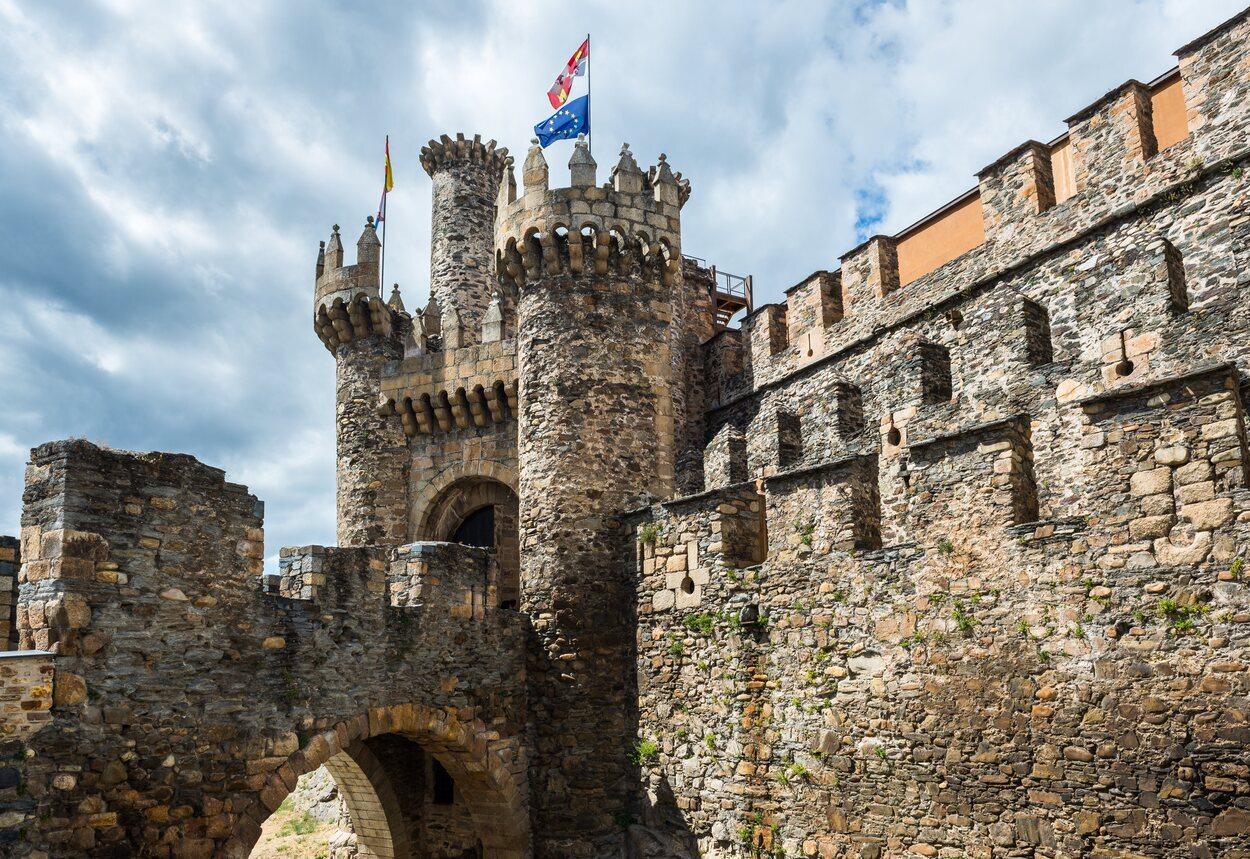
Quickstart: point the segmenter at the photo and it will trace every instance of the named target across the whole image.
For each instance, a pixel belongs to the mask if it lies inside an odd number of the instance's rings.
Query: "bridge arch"
[[[396,735],[413,741],[439,761],[462,792],[480,842],[484,859],[524,859],[530,855],[529,820],[521,777],[525,768],[517,740],[503,740],[480,720],[462,721],[455,712],[411,703],[374,709],[316,734],[269,774],[256,804],[238,820],[221,855],[235,859],[246,859],[261,833],[261,824],[286,798],[300,776],[325,764],[338,783],[352,817],[360,855],[384,858],[410,856],[408,838],[396,798],[377,761],[363,744],[368,738]],[[357,813],[366,826],[357,825]]]

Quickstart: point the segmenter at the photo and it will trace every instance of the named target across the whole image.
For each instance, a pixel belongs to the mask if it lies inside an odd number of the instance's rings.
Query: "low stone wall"
[[[54,857],[123,850],[159,856],[241,855],[259,833],[258,823],[287,795],[299,775],[356,741],[395,733],[438,750],[469,799],[470,811],[506,821],[506,841],[525,829],[524,754],[518,741],[524,719],[524,622],[515,612],[461,610],[462,596],[452,582],[485,574],[483,553],[455,546],[430,550],[423,575],[442,584],[421,590],[422,605],[392,606],[386,592],[391,549],[336,549],[285,556],[283,591],[306,599],[262,592],[260,504],[244,488],[226,483],[222,473],[185,456],[107,451],[85,442],[62,442],[36,448],[28,470],[19,622],[23,640],[55,652],[56,704],[48,713],[45,693],[30,700],[45,724],[11,749],[28,809],[11,828],[15,856],[37,848]],[[436,559],[452,564],[471,559],[464,572],[442,569]],[[487,836],[488,855],[510,855]],[[324,558],[320,572],[303,559]]]

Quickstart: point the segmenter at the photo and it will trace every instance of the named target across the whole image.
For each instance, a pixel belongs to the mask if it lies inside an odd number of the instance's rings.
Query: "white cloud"
[[[701,3],[583,2],[556,20],[505,0],[423,4],[421,12],[394,0],[348,8],[331,2],[179,3],[139,0],[30,4],[0,0],[0,121],[7,143],[0,155],[0,228],[14,240],[0,288],[10,323],[0,344],[6,423],[0,432],[0,534],[15,531],[22,462],[28,446],[58,435],[82,435],[122,446],[190,451],[227,469],[267,501],[269,546],[333,541],[333,364],[309,328],[315,243],[338,221],[349,244],[378,200],[383,135],[390,133],[397,183],[389,204],[387,279],[401,281],[409,308],[423,304],[428,262],[429,184],[415,157],[425,139],[459,131],[495,137],[522,161],[532,126],[550,112],[544,93],[569,53],[591,31],[595,145],[602,182],[626,139],[644,166],[661,152],[694,183],[694,196],[684,212],[684,249],[737,273],[755,275],[758,299],[771,300],[814,268],[832,268],[864,230],[898,230],[975,184],[974,172],[1027,138],[1047,139],[1063,130],[1062,119],[1129,77],[1148,79],[1172,65],[1171,50],[1238,10],[1239,0],[1124,0],[1020,5],[977,0],[835,4],[813,0]],[[554,182],[563,180],[566,144],[548,149]]]

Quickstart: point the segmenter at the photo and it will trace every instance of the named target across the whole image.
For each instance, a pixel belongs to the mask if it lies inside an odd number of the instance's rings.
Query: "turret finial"
[[[406,312],[400,293],[400,289],[398,283],[394,283],[392,289],[392,293],[388,301],[388,306],[397,311],[401,311]]]
[[[340,226],[338,224],[334,224],[332,227],[332,233],[336,235],[339,234],[340,230]]]
[[[369,214],[366,218],[366,226],[370,227],[374,227],[374,216]],[[663,159],[663,156],[660,157]]]

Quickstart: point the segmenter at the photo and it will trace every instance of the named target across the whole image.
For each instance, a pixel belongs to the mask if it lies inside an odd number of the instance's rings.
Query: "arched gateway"
[[[260,835],[260,826],[288,794],[299,776],[324,764],[333,776],[351,816],[359,856],[402,859],[412,855],[410,842],[421,832],[420,799],[404,794],[415,778],[404,767],[415,758],[394,741],[403,741],[434,757],[454,781],[457,796],[463,797],[483,859],[520,859],[528,854],[528,816],[515,771],[509,766],[515,748],[479,721],[463,722],[454,713],[413,703],[371,710],[313,736],[270,774],[260,796],[260,803],[238,822],[223,855],[237,859],[246,859]],[[387,759],[380,757],[371,741],[386,740]]]

